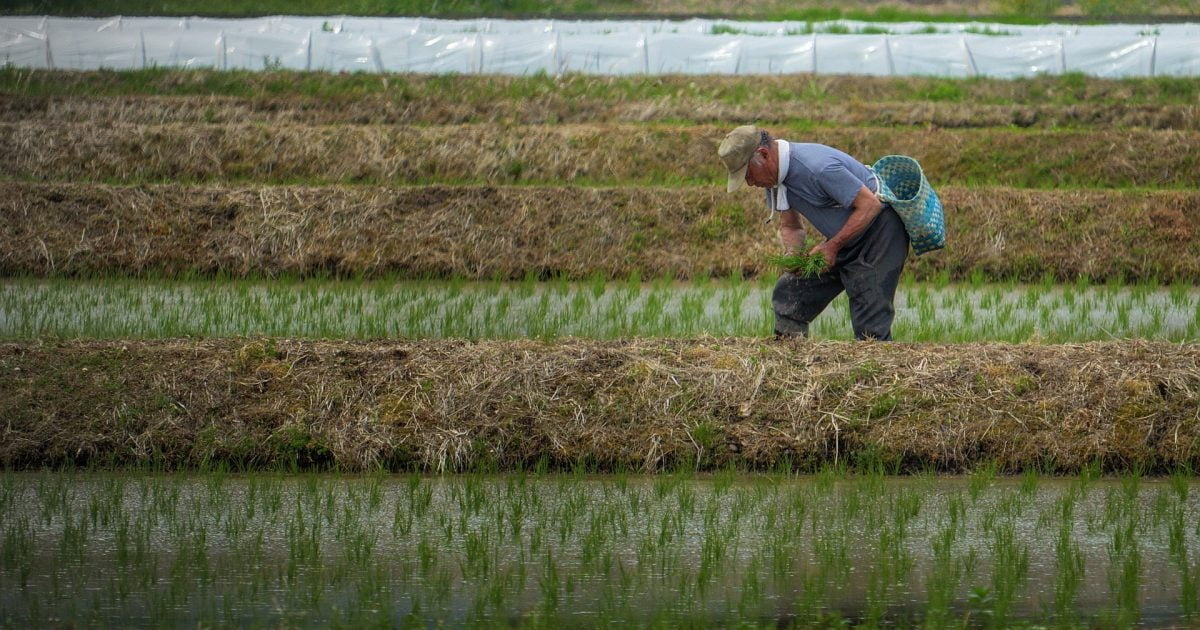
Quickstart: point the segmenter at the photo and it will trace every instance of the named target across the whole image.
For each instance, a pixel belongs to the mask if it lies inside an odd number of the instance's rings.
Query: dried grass
[[[235,276],[307,275],[498,278],[518,279],[526,275],[624,278],[636,272],[645,278],[773,274],[766,257],[778,251],[777,226],[764,224],[765,210],[756,191],[727,196],[720,185],[680,188],[446,187],[237,187],[169,185],[118,187],[96,184],[47,184],[0,182],[0,273],[47,275],[203,275],[220,273]],[[1094,280],[1154,278],[1165,281],[1190,281],[1200,276],[1200,193],[1165,191],[1043,191],[945,186],[939,189],[947,210],[948,249],[910,260],[907,268],[919,278],[964,278],[977,269],[990,276],[1036,280],[1047,274],[1067,281],[1085,273]]]
[[[811,100],[798,93],[761,93],[734,103],[706,94],[739,88],[721,84],[694,92],[680,87],[674,96],[636,96],[616,101],[605,95],[574,96],[555,91],[528,97],[494,95],[491,90],[477,89],[483,94],[470,98],[471,84],[480,85],[484,80],[465,77],[467,98],[452,98],[441,90],[425,90],[416,86],[414,96],[402,99],[385,94],[350,99],[289,96],[243,98],[228,96],[69,96],[23,97],[0,95],[0,122],[38,122],[44,125],[103,122],[124,125],[203,124],[334,125],[463,124],[468,123],[517,124],[644,123],[663,122],[722,125],[738,121],[755,121],[764,125],[811,121],[824,126],[929,126],[945,128],[1028,127],[1047,129],[1062,127],[1111,129],[1124,127],[1200,131],[1200,106],[1172,104],[1087,103],[1064,105],[1034,104],[999,104],[876,99],[897,98],[893,93],[869,97],[874,100]],[[489,78],[501,84],[493,90],[502,91],[506,78]]]
[[[570,116],[610,116],[609,108],[648,103],[724,106],[744,104],[777,107],[840,107],[851,111],[872,103],[894,105],[971,105],[1077,108],[1106,115],[1091,106],[1109,107],[1122,112],[1128,107],[1195,106],[1195,81],[1172,77],[1108,79],[1071,75],[1008,80],[977,77],[966,80],[929,77],[880,77],[833,75],[767,75],[763,76],[665,75],[615,77],[579,75],[514,77],[490,75],[353,74],[153,69],[144,72],[0,71],[0,110],[35,116],[58,115],[41,110],[67,107],[84,113],[89,103],[127,103],[129,108],[180,108],[180,112],[241,102],[245,114],[268,115],[273,107],[288,110],[313,107],[332,116],[332,110],[346,109],[352,117],[337,119],[362,122],[386,120],[401,122],[445,120],[439,111],[495,112],[510,109],[518,116],[551,113],[562,123]],[[522,106],[530,109],[530,114],[516,114]],[[118,111],[119,116],[134,116],[134,112]],[[283,116],[306,116],[297,110]],[[601,122],[593,117],[579,122]]]
[[[458,470],[484,465],[509,468],[547,458],[554,464],[656,470],[676,465],[770,467],[786,459],[805,468],[854,460],[867,452],[912,469],[960,471],[989,460],[1008,472],[1034,467],[1072,473],[1096,461],[1109,470],[1159,471],[1200,463],[1200,347],[1131,341],[1057,346],[989,344],[945,345],[782,342],[718,339],[532,342],[315,342],[230,339],[203,341],[25,343],[0,345],[0,464],[13,467],[76,464],[189,466],[223,460],[250,467],[270,467],[296,460],[357,470],[377,467]],[[700,424],[715,428],[715,437],[700,445],[691,436]]]
[[[0,170],[16,178],[140,182],[250,181],[279,183],[530,182],[617,184],[720,180],[724,175],[715,149],[729,126],[657,126],[621,124],[518,126],[489,125],[413,126],[128,125],[0,123]],[[1200,145],[1200,133],[1170,130],[1052,131],[837,128],[806,130],[772,129],[787,139],[831,144],[867,162],[893,152],[917,157],[936,183],[992,183],[1033,188],[1067,186],[1189,186],[1200,179],[1200,163],[1193,148]]]

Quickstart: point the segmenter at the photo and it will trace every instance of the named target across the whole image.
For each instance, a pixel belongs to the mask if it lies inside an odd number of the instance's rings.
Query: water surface
[[[0,618],[4,626],[86,625],[127,626],[397,624],[412,621],[460,624],[574,620],[649,623],[801,622],[839,616],[858,621],[1018,620],[1164,626],[1196,621],[1199,531],[1195,483],[1189,478],[1124,480],[958,478],[713,476],[591,477],[577,475],[421,476],[140,475],[6,472],[0,479]]]

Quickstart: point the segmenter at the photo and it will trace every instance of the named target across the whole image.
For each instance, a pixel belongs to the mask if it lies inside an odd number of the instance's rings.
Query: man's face
[[[773,188],[777,186],[778,180],[778,157],[776,152],[771,150],[767,147],[758,147],[748,163],[745,180],[748,185],[763,188]]]

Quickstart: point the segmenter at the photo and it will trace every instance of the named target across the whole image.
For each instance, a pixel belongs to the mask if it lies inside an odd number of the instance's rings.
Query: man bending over
[[[772,298],[776,337],[807,336],[810,323],[843,289],[848,294],[853,331],[857,339],[890,340],[896,288],[908,253],[909,238],[901,219],[893,209],[877,199],[878,181],[871,170],[847,154],[826,145],[778,140],[754,125],[736,127],[721,143],[718,153],[729,172],[727,191],[733,192],[745,184],[765,189],[768,208],[780,214],[780,235],[786,254],[820,253],[826,260],[826,268],[813,278],[785,272],[776,283]],[[800,214],[827,239],[804,253],[805,229]]]

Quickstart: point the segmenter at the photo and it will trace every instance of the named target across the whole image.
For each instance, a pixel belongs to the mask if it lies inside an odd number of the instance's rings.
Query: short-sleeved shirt
[[[789,208],[800,212],[825,238],[831,238],[844,226],[852,211],[853,202],[863,185],[875,193],[877,182],[872,171],[854,158],[839,150],[822,144],[790,142],[789,166],[783,181]],[[766,193],[768,206],[775,210],[774,191],[768,188]]]

